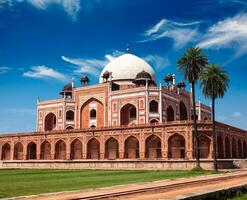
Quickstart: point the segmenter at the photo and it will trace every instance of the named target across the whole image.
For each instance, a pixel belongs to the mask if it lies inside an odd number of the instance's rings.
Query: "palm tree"
[[[207,57],[203,55],[202,50],[198,47],[192,47],[188,49],[187,49],[180,59],[177,61],[179,71],[183,73],[184,75],[186,80],[188,80],[191,85],[192,89],[192,94],[193,114],[193,125],[194,127],[193,136],[195,143],[196,161],[198,169],[200,167],[199,154],[199,141],[197,131],[196,111],[195,92],[195,85],[199,78],[199,76],[202,70],[208,63],[208,59]]]
[[[206,98],[210,98],[212,102],[212,112],[213,132],[213,144],[214,164],[214,168],[217,172],[218,169],[217,164],[216,141],[215,122],[215,100],[218,98],[223,98],[224,95],[228,87],[229,79],[227,72],[225,71],[220,67],[217,65],[213,64],[205,67],[200,76],[200,85],[203,89],[203,94],[204,94]]]

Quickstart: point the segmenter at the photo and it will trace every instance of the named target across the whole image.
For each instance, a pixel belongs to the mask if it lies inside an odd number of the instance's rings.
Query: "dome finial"
[[[130,46],[127,42],[126,47],[125,53],[126,51],[126,53],[130,53]]]

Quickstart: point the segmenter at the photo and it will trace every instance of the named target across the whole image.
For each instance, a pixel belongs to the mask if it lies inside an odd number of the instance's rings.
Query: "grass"
[[[202,175],[208,175],[214,173],[213,171],[146,171],[140,170],[136,171],[134,170],[130,171],[126,170],[70,170],[48,169],[0,169],[0,198],[19,196],[62,191],[77,190],[110,186],[117,185],[141,182],[153,181],[157,180],[170,179],[175,179],[185,177],[192,177]]]
[[[231,200],[247,200],[247,194],[243,194],[245,195],[242,195],[238,197],[235,197]]]

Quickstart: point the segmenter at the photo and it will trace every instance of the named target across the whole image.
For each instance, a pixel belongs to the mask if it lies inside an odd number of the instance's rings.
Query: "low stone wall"
[[[54,161],[48,160],[29,160],[27,161],[4,161],[0,165],[1,168],[57,168],[80,169],[143,169],[152,170],[150,169],[157,170],[189,170],[193,169],[196,165],[195,160],[186,161],[182,160],[172,160],[167,161],[151,160],[97,160],[80,160],[72,161],[58,160]],[[218,162],[220,169],[227,169],[234,168],[233,161],[231,160],[222,160]],[[208,170],[213,169],[213,160],[202,160],[201,163],[201,167]]]
[[[240,159],[236,160],[233,160],[234,167],[235,165],[236,167],[237,168],[247,168],[247,159]]]

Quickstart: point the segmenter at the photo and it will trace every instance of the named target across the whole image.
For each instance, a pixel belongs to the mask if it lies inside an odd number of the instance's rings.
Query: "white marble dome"
[[[145,71],[151,75],[153,81],[157,80],[156,79],[155,73],[153,69],[147,62],[140,58],[132,54],[128,53],[125,54],[120,56],[116,58],[106,65],[102,71],[100,75],[99,82],[102,83],[103,81],[102,75],[107,71],[112,73],[112,80],[117,81],[119,81],[134,80],[137,74],[142,71],[144,70]]]

